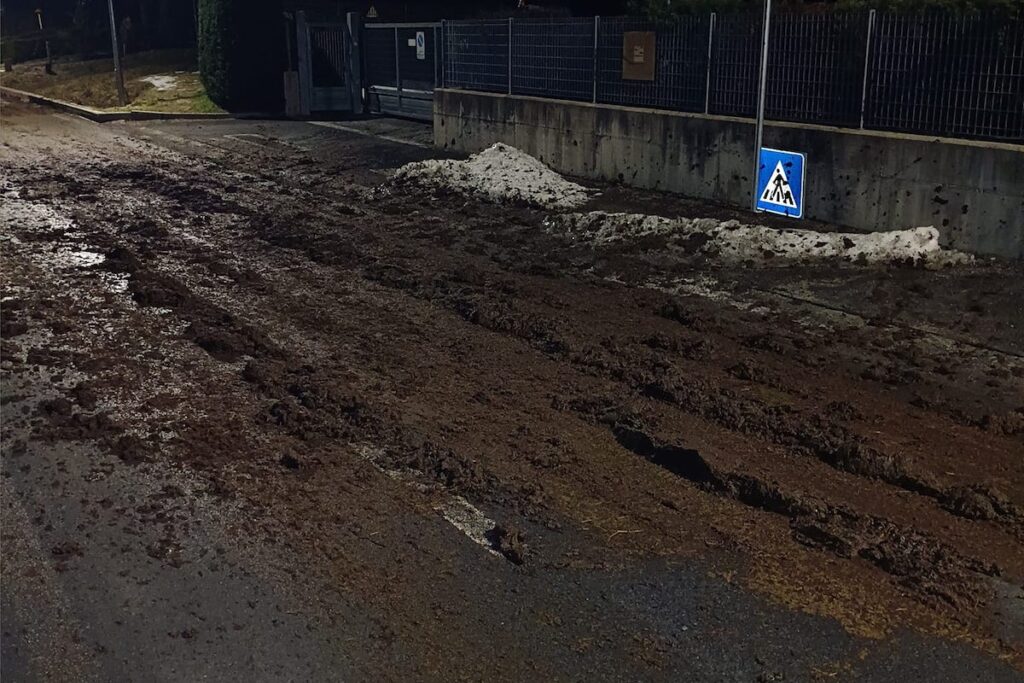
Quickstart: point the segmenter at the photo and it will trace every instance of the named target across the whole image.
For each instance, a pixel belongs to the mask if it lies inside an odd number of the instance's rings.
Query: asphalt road
[[[1009,681],[1024,679],[1023,433],[1015,427],[1024,388],[1020,266],[992,263],[953,272],[825,266],[759,270],[667,259],[647,246],[599,251],[543,234],[540,212],[382,185],[396,166],[434,155],[419,124],[380,121],[330,127],[298,122],[155,122],[100,125],[5,102],[2,141],[3,490],[0,670],[5,680],[376,680]],[[726,209],[606,187],[604,203],[732,216]]]

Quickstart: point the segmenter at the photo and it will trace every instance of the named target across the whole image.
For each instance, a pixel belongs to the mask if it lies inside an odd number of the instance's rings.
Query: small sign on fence
[[[655,31],[628,31],[623,33],[622,74],[622,79],[653,81],[655,77]]]
[[[803,215],[803,193],[805,174],[805,156],[801,153],[784,151],[761,147],[755,206],[757,210],[801,219]]]
[[[425,47],[425,31],[417,31],[415,36],[416,58],[419,60],[425,60],[426,56]]]

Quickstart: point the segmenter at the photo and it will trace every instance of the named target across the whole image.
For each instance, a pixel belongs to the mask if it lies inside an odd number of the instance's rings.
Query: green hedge
[[[211,100],[226,110],[280,110],[282,103],[283,35],[282,0],[199,0],[198,57],[201,78]]]

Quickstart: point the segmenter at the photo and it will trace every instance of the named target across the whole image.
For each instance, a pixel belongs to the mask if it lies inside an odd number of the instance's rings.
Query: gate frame
[[[381,113],[402,117],[427,119],[403,110],[402,104],[403,98],[416,101],[433,100],[433,92],[442,85],[438,81],[438,66],[441,59],[443,27],[443,21],[426,22],[383,22],[363,23],[362,30],[392,30],[394,35],[395,80],[394,95],[397,106],[397,111],[386,112],[382,109]],[[419,29],[431,33],[434,44],[433,88],[429,91],[402,88],[399,34],[399,29]],[[372,95],[389,94],[390,87],[367,83],[364,101],[364,110],[369,112],[369,102]]]
[[[345,60],[345,81],[348,94],[348,108],[335,110],[357,114],[362,114],[365,108],[362,85],[362,42],[361,37],[362,23],[360,15],[355,12],[347,12],[345,23],[335,22],[308,22],[305,11],[297,11],[295,20],[298,61],[299,98],[300,115],[308,118],[312,115],[313,92],[314,87],[312,71],[310,28],[327,28],[344,30]]]

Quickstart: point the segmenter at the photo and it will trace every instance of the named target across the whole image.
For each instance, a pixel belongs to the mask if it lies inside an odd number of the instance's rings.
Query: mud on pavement
[[[741,663],[712,662],[700,675],[741,680],[789,672],[789,680],[870,678],[887,657],[918,674],[939,663],[1010,680],[1024,668],[1020,583],[1024,577],[1024,325],[1020,264],[981,263],[933,272],[909,266],[805,265],[762,267],[716,263],[695,250],[666,251],[656,239],[594,247],[545,230],[545,211],[386,183],[388,172],[431,151],[295,124],[256,124],[257,146],[216,132],[165,124],[75,125],[23,106],[5,133],[2,335],[5,477],[28,488],[39,449],[71,444],[101,450],[86,475],[100,481],[125,467],[129,478],[165,468],[193,484],[167,483],[140,513],[161,532],[144,551],[169,572],[189,567],[189,518],[165,513],[169,501],[193,498],[233,509],[228,528],[290,566],[295,585],[326,588],[369,615],[378,659],[355,674],[407,672],[426,678],[523,677],[482,649],[480,637],[542,676],[677,679],[682,654],[694,660],[682,626],[664,624],[679,576],[696,576],[702,591],[735,590],[710,609],[737,649],[749,628],[735,603],[753,600],[788,625],[765,642],[826,622],[841,633],[800,653],[740,656]],[[666,602],[642,618],[620,603],[630,572],[638,572]],[[729,217],[724,210],[618,188],[608,196],[671,211]],[[540,647],[525,630],[492,630],[496,605],[546,634]],[[73,568],[79,554],[97,553],[85,537],[54,547],[53,562]],[[595,591],[622,620],[585,626]],[[191,640],[202,624],[174,629],[176,644]],[[539,598],[570,575],[561,598]],[[910,663],[917,651],[936,663]],[[22,487],[19,499],[41,501]]]

